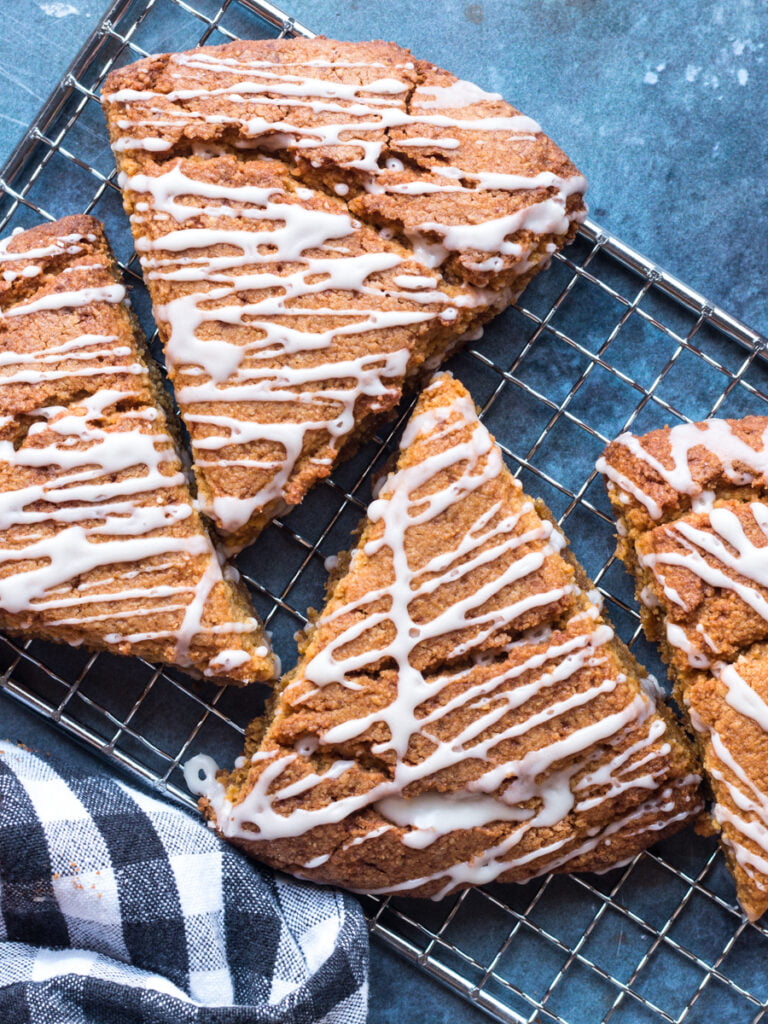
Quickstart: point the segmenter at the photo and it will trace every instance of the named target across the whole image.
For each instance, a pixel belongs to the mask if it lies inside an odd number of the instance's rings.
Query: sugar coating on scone
[[[245,42],[150,58],[110,74],[102,94],[123,190],[181,410],[190,433],[201,501],[233,549],[244,545],[278,512],[299,502],[304,493],[399,400],[402,390],[457,347],[461,338],[513,301],[527,282],[573,234],[584,213],[584,179],[537,125],[496,96],[418,60],[394,44],[295,39]]]
[[[712,813],[743,909],[752,920],[768,910],[768,712],[768,468],[768,417],[749,416],[741,420],[716,419],[659,430],[638,438],[625,433],[609,446],[597,466],[605,475],[611,501],[619,523],[619,554],[635,574],[645,631],[658,642],[674,676],[679,703],[686,708],[698,739],[715,802]]]
[[[303,639],[299,665],[284,679],[268,720],[250,730],[244,756],[232,772],[217,775],[211,758],[197,757],[186,766],[187,780],[222,834],[262,860],[294,874],[365,891],[440,897],[458,888],[493,881],[522,881],[548,871],[601,869],[625,860],[692,819],[701,807],[696,769],[689,746],[666,710],[657,705],[657,691],[603,617],[600,600],[545,509],[524,493],[505,466],[500,450],[479,420],[467,390],[443,373],[424,390],[404,433],[397,463],[370,507],[357,546],[332,573],[326,605]]]
[[[126,294],[98,220],[75,216],[15,234],[0,242],[0,627],[6,631],[176,664],[198,675],[239,683],[272,677],[276,668],[269,645],[232,568],[223,566],[198,514],[174,444],[162,384],[124,299]]]

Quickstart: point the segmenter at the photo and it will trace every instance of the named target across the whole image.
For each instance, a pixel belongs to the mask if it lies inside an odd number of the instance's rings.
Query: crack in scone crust
[[[191,674],[237,683],[270,678],[276,669],[268,644],[244,591],[222,565],[196,509],[177,451],[167,393],[125,300],[125,289],[99,222],[88,216],[75,216],[12,235],[0,243],[0,626],[11,633],[128,654],[182,666]]]
[[[657,641],[674,678],[676,700],[687,712],[713,794],[712,828],[719,832],[724,854],[735,881],[738,900],[751,920],[768,911],[768,417],[748,416],[738,419],[716,419],[667,427],[639,436],[625,432],[610,445],[597,465],[604,475],[619,528],[619,555],[633,574],[644,627],[649,638]]]
[[[223,835],[264,861],[304,877],[361,890],[438,897],[471,884],[528,879],[543,872],[602,869],[626,859],[693,819],[701,807],[693,752],[651,682],[603,617],[600,599],[548,511],[529,497],[505,467],[501,452],[479,420],[467,390],[448,374],[439,374],[423,391],[403,435],[397,465],[382,484],[351,555],[342,557],[329,582],[326,604],[302,639],[299,663],[284,679],[265,718],[248,731],[244,755],[232,772],[218,773],[208,757],[193,759],[186,778]]]
[[[536,123],[500,98],[425,62],[394,44],[295,39],[242,42],[146,59],[109,75],[102,94],[123,192],[180,409],[188,427],[202,507],[234,550],[249,542],[275,514],[299,502],[313,482],[327,475],[342,451],[349,451],[419,378],[510,302],[573,234],[585,214],[583,177]]]

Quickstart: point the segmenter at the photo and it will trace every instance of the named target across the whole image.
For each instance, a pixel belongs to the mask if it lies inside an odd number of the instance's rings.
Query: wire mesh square
[[[525,490],[544,499],[563,526],[578,557],[605,594],[608,613],[641,662],[663,675],[657,652],[641,635],[631,580],[613,555],[613,519],[593,462],[606,443],[623,429],[644,430],[689,419],[767,411],[768,369],[760,337],[588,221],[576,241],[531,283],[519,304],[494,320],[481,340],[455,357],[449,366],[467,386]],[[601,876],[550,876],[517,886],[493,885],[455,895],[439,903],[393,898],[363,900],[373,933],[499,1021],[545,1024],[745,1023],[766,1020],[768,929],[746,923],[734,903],[732,883],[714,842],[685,833]],[[101,219],[132,288],[132,303],[159,356],[150,308],[117,185],[98,93],[108,71],[150,53],[249,38],[311,33],[278,9],[255,0],[116,0],[3,170],[0,221],[2,234],[74,212],[88,212]],[[138,660],[0,636],[0,686],[74,736],[176,799],[191,804],[180,766],[196,752],[213,752],[221,763],[231,763],[241,751],[244,728],[263,708],[263,688],[220,688]],[[309,495],[286,521],[276,521],[237,561],[286,668],[295,661],[295,633],[322,599],[326,558],[345,548],[370,498],[372,481],[388,460],[408,410],[406,403],[399,416]]]

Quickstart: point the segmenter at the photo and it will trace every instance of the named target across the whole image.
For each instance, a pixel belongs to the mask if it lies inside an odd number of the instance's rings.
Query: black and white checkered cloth
[[[360,908],[350,896],[273,875],[223,843],[198,819],[105,775],[86,774],[76,769],[60,775],[45,761],[9,743],[0,744],[0,1023],[7,1024],[281,1024],[362,1024],[366,1019],[368,951],[367,929]]]

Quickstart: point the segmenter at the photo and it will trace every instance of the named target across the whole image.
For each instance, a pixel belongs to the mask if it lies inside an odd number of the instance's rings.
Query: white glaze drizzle
[[[716,491],[706,489],[692,476],[691,451],[700,445],[718,458],[723,476],[732,486],[750,486],[768,474],[768,425],[763,432],[758,450],[737,436],[728,421],[714,419],[698,424],[683,424],[670,429],[668,436],[672,466],[666,466],[648,452],[641,439],[625,433],[617,440],[627,448],[635,460],[645,464],[677,494],[688,496],[698,525],[682,517],[662,529],[677,543],[675,551],[653,551],[638,555],[639,564],[651,572],[666,601],[666,605],[646,586],[646,605],[668,609],[664,619],[667,642],[695,669],[709,671],[724,688],[724,700],[737,714],[753,721],[768,736],[768,706],[740,673],[741,659],[732,664],[717,660],[718,645],[700,624],[691,629],[674,622],[674,607],[687,611],[687,604],[667,579],[666,567],[683,568],[716,590],[729,590],[768,623],[768,548],[751,541],[741,520],[730,507],[716,505]],[[705,767],[713,783],[715,802],[712,813],[721,828],[721,842],[728,848],[734,861],[757,889],[768,893],[768,796],[743,765],[731,735],[718,731],[717,724],[697,711],[695,689],[684,697],[691,723],[706,739]],[[637,481],[638,477],[620,473],[603,457],[597,467],[618,489],[625,505],[633,498],[657,521],[664,510]],[[768,507],[760,501],[739,503],[748,523],[768,540]]]
[[[393,249],[347,256],[338,244],[356,233],[355,223],[347,213],[303,208],[274,188],[213,184],[192,179],[176,164],[157,176],[121,176],[121,187],[145,196],[147,211],[132,215],[136,244],[147,280],[199,283],[199,290],[185,291],[155,309],[158,319],[167,323],[166,361],[176,376],[176,396],[193,438],[196,467],[203,472],[209,467],[236,466],[263,471],[247,497],[228,494],[203,495],[204,510],[227,532],[234,532],[269,502],[280,501],[311,436],[320,430],[329,436],[313,460],[317,466],[329,466],[354,425],[359,401],[365,396],[384,408],[396,401],[411,353],[411,340],[403,333],[400,348],[386,350],[386,331],[457,318],[457,308],[498,302],[500,297],[469,288],[452,298],[440,289],[434,276],[406,268],[387,291],[386,308],[378,308],[383,293],[371,277],[402,265],[402,256]],[[382,332],[382,344],[354,358],[335,353],[334,344],[347,337]],[[299,407],[300,420],[253,414],[254,404]],[[168,216],[173,228],[156,241],[142,232],[159,211]],[[269,441],[275,454],[261,461],[249,458],[247,443]],[[226,341],[225,326],[248,324],[249,336],[245,344]],[[223,226],[215,228],[184,227],[186,221],[201,215],[222,218]],[[235,217],[259,222],[259,229],[246,231],[225,224]],[[212,254],[211,247],[225,244],[236,251],[233,255]],[[331,298],[339,290],[351,295],[347,308]],[[306,360],[307,353],[326,353],[325,361]],[[313,306],[312,299],[329,295],[328,305]],[[288,262],[296,268],[287,274],[275,269]],[[329,401],[336,412],[328,416]],[[308,327],[295,326],[303,318]]]
[[[417,88],[411,100],[412,111],[405,110],[404,94],[410,89],[409,81],[383,78],[365,85],[292,73],[291,64],[220,57],[213,53],[175,54],[170,60],[194,78],[194,72],[217,73],[217,87],[192,86],[163,93],[150,90],[121,89],[104,95],[104,102],[124,105],[117,126],[122,130],[147,130],[198,123],[232,128],[253,145],[255,140],[270,149],[293,145],[302,152],[333,145],[362,155],[338,159],[339,167],[364,173],[367,191],[412,194],[446,191],[469,192],[476,188],[518,192],[545,188],[548,194],[509,217],[474,223],[471,232],[451,230],[451,226],[428,220],[410,231],[415,235],[443,234],[441,248],[444,253],[474,248],[492,252],[509,233],[526,230],[546,234],[565,234],[571,221],[584,219],[584,210],[565,216],[566,198],[587,188],[585,179],[577,174],[563,180],[550,172],[529,176],[498,173],[481,173],[456,165],[435,168],[433,174],[452,180],[444,185],[439,180],[389,181],[389,171],[401,168],[383,161],[388,129],[410,127],[431,129],[427,136],[412,135],[397,142],[403,148],[440,148],[449,152],[460,147],[461,141],[450,136],[450,131],[504,133],[505,139],[534,138],[542,131],[536,122],[520,113],[512,116],[459,114],[481,101],[500,101],[499,95],[487,93],[471,83],[458,80],[447,86],[424,85]],[[160,151],[172,145],[153,135],[119,138],[114,149]],[[188,108],[191,99],[209,108],[219,100],[243,109],[242,114],[206,113]],[[366,68],[364,63],[310,61],[312,67],[328,69],[342,66]],[[291,119],[290,110],[312,110],[312,125],[302,125],[300,118]],[[503,253],[523,257],[523,247],[506,243]],[[252,115],[255,105],[261,110],[275,108],[274,116]],[[143,104],[137,115],[128,116],[132,104]],[[153,117],[141,116],[148,103]],[[437,110],[451,110],[451,114],[431,112]]]
[[[184,53],[171,56],[172,63],[185,69],[188,76],[196,70],[235,80],[232,84],[172,90],[166,93],[149,90],[123,89],[104,95],[105,102],[127,105],[161,100],[165,125],[183,125],[194,119],[217,125],[234,125],[246,139],[256,139],[264,135],[279,134],[290,139],[304,150],[339,144],[363,150],[364,157],[343,162],[342,166],[376,172],[383,148],[383,141],[365,135],[403,126],[422,125],[438,128],[504,132],[510,135],[527,135],[540,133],[539,124],[524,115],[465,118],[422,112],[410,115],[404,108],[403,94],[411,87],[406,80],[384,78],[365,84],[281,72],[285,65],[256,60],[240,60],[218,57],[214,54]],[[208,106],[218,97],[243,108],[243,115],[209,114],[167,104],[204,100]],[[316,117],[310,127],[281,117],[279,110],[309,107]],[[120,128],[157,127],[157,120],[123,117]],[[256,106],[279,108],[273,120],[253,115],[248,108]],[[343,66],[341,62],[315,61],[313,67],[328,69]],[[141,148],[146,139],[135,139],[133,148]],[[338,114],[346,114],[350,120],[338,120]],[[332,116],[325,121],[320,115],[327,113]]]
[[[698,776],[692,775],[675,781],[658,795],[616,818],[601,829],[586,837],[574,847],[573,834],[532,850],[513,859],[509,854],[522,837],[513,831],[501,842],[484,852],[483,857],[453,865],[449,871],[414,878],[394,889],[389,887],[364,890],[373,894],[413,890],[445,878],[445,886],[432,897],[438,900],[456,887],[488,884],[511,870],[526,869],[526,877],[533,877],[546,871],[556,871],[578,858],[591,853],[601,846],[610,848],[612,836],[620,832],[625,840],[659,831],[690,819],[697,809],[697,804],[681,807],[674,791],[682,791],[696,786],[700,781]]]
[[[10,250],[10,244],[19,232],[15,232],[0,240],[0,262],[36,260],[59,255],[66,253],[72,255],[79,254],[83,249],[82,242],[93,242],[96,236],[89,234],[83,235],[76,233],[58,236],[47,244],[26,250],[22,253]],[[35,276],[41,272],[41,266],[30,265],[18,273],[22,276]],[[30,272],[34,269],[35,273]]]
[[[548,521],[523,535],[518,514],[501,517],[497,505],[482,513],[449,551],[414,570],[406,552],[406,530],[427,523],[504,471],[500,451],[477,418],[470,399],[451,397],[451,402],[412,417],[401,440],[403,449],[428,436],[432,442],[423,460],[397,469],[385,482],[369,510],[369,521],[382,524],[383,533],[364,547],[369,558],[385,548],[392,554],[393,581],[320,617],[318,630],[341,616],[355,618],[308,660],[281,698],[298,704],[331,683],[359,688],[352,677],[393,661],[397,669],[397,692],[389,704],[343,722],[318,737],[322,748],[363,737],[374,726],[383,726],[388,739],[371,745],[371,753],[394,762],[389,776],[313,810],[281,803],[351,770],[355,764],[339,758],[322,773],[309,768],[298,783],[281,783],[281,775],[300,764],[301,750],[263,749],[252,757],[261,770],[244,798],[233,806],[210,758],[196,757],[185,767],[187,783],[195,793],[206,795],[223,835],[250,841],[299,837],[312,828],[339,822],[368,807],[403,830],[403,844],[421,850],[451,832],[505,821],[510,825],[507,837],[478,862],[455,864],[433,876],[410,880],[395,889],[409,889],[441,879],[438,896],[460,884],[480,884],[541,857],[544,870],[595,849],[613,831],[609,828],[574,845],[572,832],[550,847],[516,856],[515,849],[532,829],[558,826],[574,811],[586,811],[631,789],[659,790],[669,769],[665,721],[656,715],[652,687],[641,687],[609,714],[595,711],[595,720],[542,743],[540,729],[624,686],[623,674],[599,673],[586,685],[568,686],[584,669],[602,666],[614,635],[600,618],[597,602],[573,616],[557,644],[547,629],[538,629],[505,647],[528,655],[508,662],[479,652],[478,646],[536,604],[553,604],[566,591],[532,592],[527,598],[482,612],[508,583],[534,572],[565,543]],[[496,564],[496,573],[467,599],[450,603],[426,623],[413,617],[412,603],[476,568]],[[451,655],[473,656],[471,667],[450,667],[428,678],[413,666],[415,651],[425,639],[460,637]],[[487,766],[460,790],[449,794],[430,791],[427,780],[466,761]],[[537,737],[519,757],[495,762],[493,756],[499,745],[533,734]],[[657,827],[663,827],[681,812],[668,793],[656,797]],[[474,712],[449,740],[439,738],[456,713]],[[352,655],[345,647],[370,631],[372,641],[361,655]],[[407,756],[417,734],[432,744],[416,758]],[[435,477],[450,467],[452,482],[436,487]],[[647,813],[647,807],[627,814],[622,828]],[[536,548],[514,556],[523,536]],[[434,698],[449,686],[452,694],[434,707]],[[408,799],[402,793],[418,783],[423,791]],[[425,394],[441,387],[438,377]]]
[[[173,527],[195,514],[170,436],[151,427],[159,418],[158,410],[140,405],[120,412],[121,430],[107,430],[103,425],[119,405],[140,398],[137,390],[108,386],[109,376],[129,376],[137,389],[148,386],[148,371],[128,345],[115,346],[116,336],[88,333],[67,337],[44,350],[16,353],[7,347],[0,355],[0,388],[19,383],[38,384],[57,379],[105,378],[105,382],[70,406],[50,405],[32,410],[25,443],[17,448],[11,440],[0,441],[0,461],[19,471],[19,486],[0,493],[0,588],[0,606],[23,624],[34,624],[40,615],[47,629],[103,623],[155,619],[158,624],[131,636],[99,629],[99,642],[117,645],[170,638],[175,663],[190,666],[189,649],[196,636],[216,631],[235,635],[258,627],[254,619],[203,626],[202,617],[211,588],[223,578],[219,560],[206,534],[174,535]],[[30,314],[79,309],[96,303],[117,304],[124,300],[124,286],[115,283],[54,291],[3,310],[2,319],[14,322]],[[0,243],[0,260],[41,260],[64,253],[76,256],[93,237],[69,234],[26,252],[8,252],[9,238]],[[223,650],[210,665],[196,666],[208,674],[224,674],[251,659],[244,651]],[[77,273],[106,275],[103,267],[80,264],[63,268],[58,279]],[[190,581],[179,585],[152,582],[176,567]],[[52,470],[41,483],[25,471]],[[88,576],[109,566],[109,578]],[[135,601],[151,602],[150,607],[135,607]],[[196,580],[193,565],[202,557]],[[70,581],[83,577],[73,589]],[[17,563],[22,570],[8,572]]]
[[[486,92],[472,82],[464,80],[457,80],[446,86],[426,85],[417,90],[414,96],[413,104],[423,109],[455,109],[465,107],[480,102],[491,102],[504,100],[501,94]]]
[[[686,703],[693,726],[707,738],[709,757],[705,763],[712,780],[716,800],[712,814],[724,830],[720,838],[728,846],[735,861],[758,889],[768,892],[768,795],[759,786],[754,776],[743,767],[740,757],[727,736],[718,730],[715,723],[704,720],[688,699]],[[725,687],[725,701],[739,714],[755,722],[764,734],[768,734],[768,706],[749,684],[739,670],[740,662],[733,664],[717,662],[712,667],[712,673]],[[768,744],[764,738],[762,755],[768,754]],[[758,751],[749,750],[751,756],[760,759]]]
[[[248,477],[254,491],[243,496],[241,472],[238,493],[212,493],[201,483],[202,506],[224,533],[234,533],[265,507],[281,509],[302,457],[316,467],[329,467],[355,424],[355,408],[364,396],[373,412],[393,405],[408,362],[408,349],[375,354],[344,363],[332,359],[330,346],[344,335],[423,323],[437,315],[444,324],[459,319],[456,306],[502,308],[516,297],[511,283],[493,293],[455,287],[449,300],[433,277],[416,273],[396,278],[402,294],[390,293],[398,311],[354,309],[355,322],[315,333],[281,327],[275,318],[304,312],[284,305],[312,292],[341,287],[365,295],[367,275],[393,265],[359,257],[307,260],[305,252],[315,245],[330,253],[356,226],[352,219],[292,209],[265,190],[215,187],[185,179],[173,168],[152,178],[142,175],[121,178],[121,187],[141,194],[132,219],[147,281],[202,282],[202,291],[172,300],[155,313],[169,324],[168,362],[186,381],[176,394],[194,442],[196,467],[202,478],[216,467],[261,471]],[[215,50],[172,55],[167,73],[180,84],[168,92],[124,88],[104,95],[106,105],[121,105],[112,125],[130,134],[115,140],[115,150],[161,152],[173,144],[159,137],[165,128],[205,127],[204,134],[223,132],[235,142],[192,141],[198,156],[218,156],[233,146],[278,153],[291,146],[311,157],[318,147],[339,147],[338,165],[371,193],[480,192],[490,190],[529,194],[531,201],[511,215],[484,217],[473,203],[469,225],[452,225],[430,219],[404,229],[418,261],[438,268],[454,252],[488,252],[488,258],[467,260],[468,270],[523,275],[535,266],[540,234],[564,235],[584,211],[565,214],[568,197],[587,188],[581,175],[562,178],[548,170],[531,176],[478,171],[450,165],[403,183],[403,162],[384,153],[387,130],[419,125],[428,135],[412,135],[401,143],[412,148],[440,146],[448,152],[461,144],[450,131],[497,133],[506,141],[537,136],[540,126],[522,114],[474,116],[473,104],[501,99],[465,81],[415,90],[412,112],[405,109],[413,65],[407,61],[378,77],[378,62],[315,59],[293,63],[225,56]],[[258,424],[244,416],[201,412],[198,406],[213,403],[287,403],[303,388],[306,407],[300,422],[276,422],[283,413]],[[201,214],[287,222],[261,234],[262,249],[253,232],[197,229],[173,230],[173,224]],[[212,321],[236,317],[247,320],[257,338],[241,349],[210,337]],[[363,84],[316,76],[333,68],[375,69],[374,80]],[[250,460],[238,447],[262,440],[276,453],[261,463]],[[281,298],[243,302],[240,294],[248,287],[250,296],[273,285],[286,289]],[[328,364],[309,368],[301,354],[324,347],[330,351]],[[141,225],[168,219],[166,237],[150,242]],[[211,258],[205,249],[219,242],[237,248],[241,256]],[[269,273],[275,263],[292,259],[303,265],[288,277]],[[320,452],[306,457],[305,442],[325,431],[329,435]],[[331,275],[311,290],[306,285],[310,274]],[[182,195],[214,200],[192,205],[176,201]],[[335,184],[336,195],[348,195],[348,183]],[[404,298],[425,308],[408,313]],[[327,385],[328,376],[345,381],[343,387]],[[217,77],[213,88],[201,83],[212,73]],[[204,378],[196,386],[187,379],[197,373]],[[300,123],[309,109],[312,126]],[[206,344],[196,335],[206,326]],[[275,372],[278,355],[287,363]],[[201,301],[212,300],[201,316]],[[278,247],[266,257],[263,246]],[[309,188],[295,191],[311,198]],[[338,318],[344,310],[327,311]]]
[[[749,512],[753,524],[764,537],[766,543],[760,547],[750,539],[738,516],[729,508],[717,505],[708,513],[701,513],[705,523],[699,527],[683,519],[662,528],[679,546],[674,550],[656,550],[637,555],[640,565],[651,572],[670,605],[686,610],[686,603],[667,581],[665,570],[667,566],[681,568],[691,573],[716,590],[731,591],[754,612],[768,623],[768,506],[757,501],[739,506],[745,512]],[[671,610],[664,619],[668,641],[686,654],[689,664],[698,668],[706,668],[710,663],[710,654],[719,652],[712,638],[697,629],[684,629],[676,622]]]
[[[712,419],[699,423],[684,423],[671,428],[667,435],[672,466],[668,467],[648,451],[639,438],[629,433],[620,434],[615,443],[624,446],[636,461],[646,463],[658,477],[678,494],[696,498],[702,497],[703,488],[693,477],[690,460],[693,448],[702,447],[716,454],[721,463],[723,476],[731,483],[737,486],[750,485],[755,478],[768,475],[768,425],[762,434],[761,447],[757,450],[736,435],[727,421],[722,419]],[[616,469],[604,456],[597,461],[597,469],[617,487],[642,505],[652,519],[657,520],[662,517],[662,509],[655,500],[634,478],[630,478]],[[704,510],[712,499],[704,499]]]
[[[685,629],[675,620],[674,609],[688,610],[685,600],[668,579],[666,567],[683,568],[716,590],[729,590],[768,623],[768,546],[753,543],[734,510],[716,503],[714,494],[694,479],[691,464],[691,450],[701,447],[716,455],[724,478],[733,486],[747,486],[768,474],[768,425],[764,430],[760,446],[757,450],[737,436],[728,421],[713,419],[699,424],[679,424],[666,434],[672,466],[666,466],[646,449],[642,439],[625,432],[616,440],[629,451],[635,461],[647,465],[655,476],[674,490],[675,494],[689,496],[698,525],[681,517],[663,529],[675,545],[675,549],[638,552],[639,565],[650,572],[666,603],[665,628],[668,642],[683,653],[691,667],[707,668],[718,651],[715,642],[700,629]],[[633,474],[631,478],[620,472],[603,457],[596,466],[617,489],[625,504],[632,498],[643,506],[654,521],[661,518],[663,510]],[[759,501],[740,505],[758,532],[768,540],[768,507]],[[649,607],[660,606],[660,596],[645,586],[642,601]]]
[[[718,663],[715,667],[715,674],[726,687],[726,702],[738,713],[752,719],[768,735],[768,706],[765,702],[744,679],[739,672],[737,666],[723,663]]]

